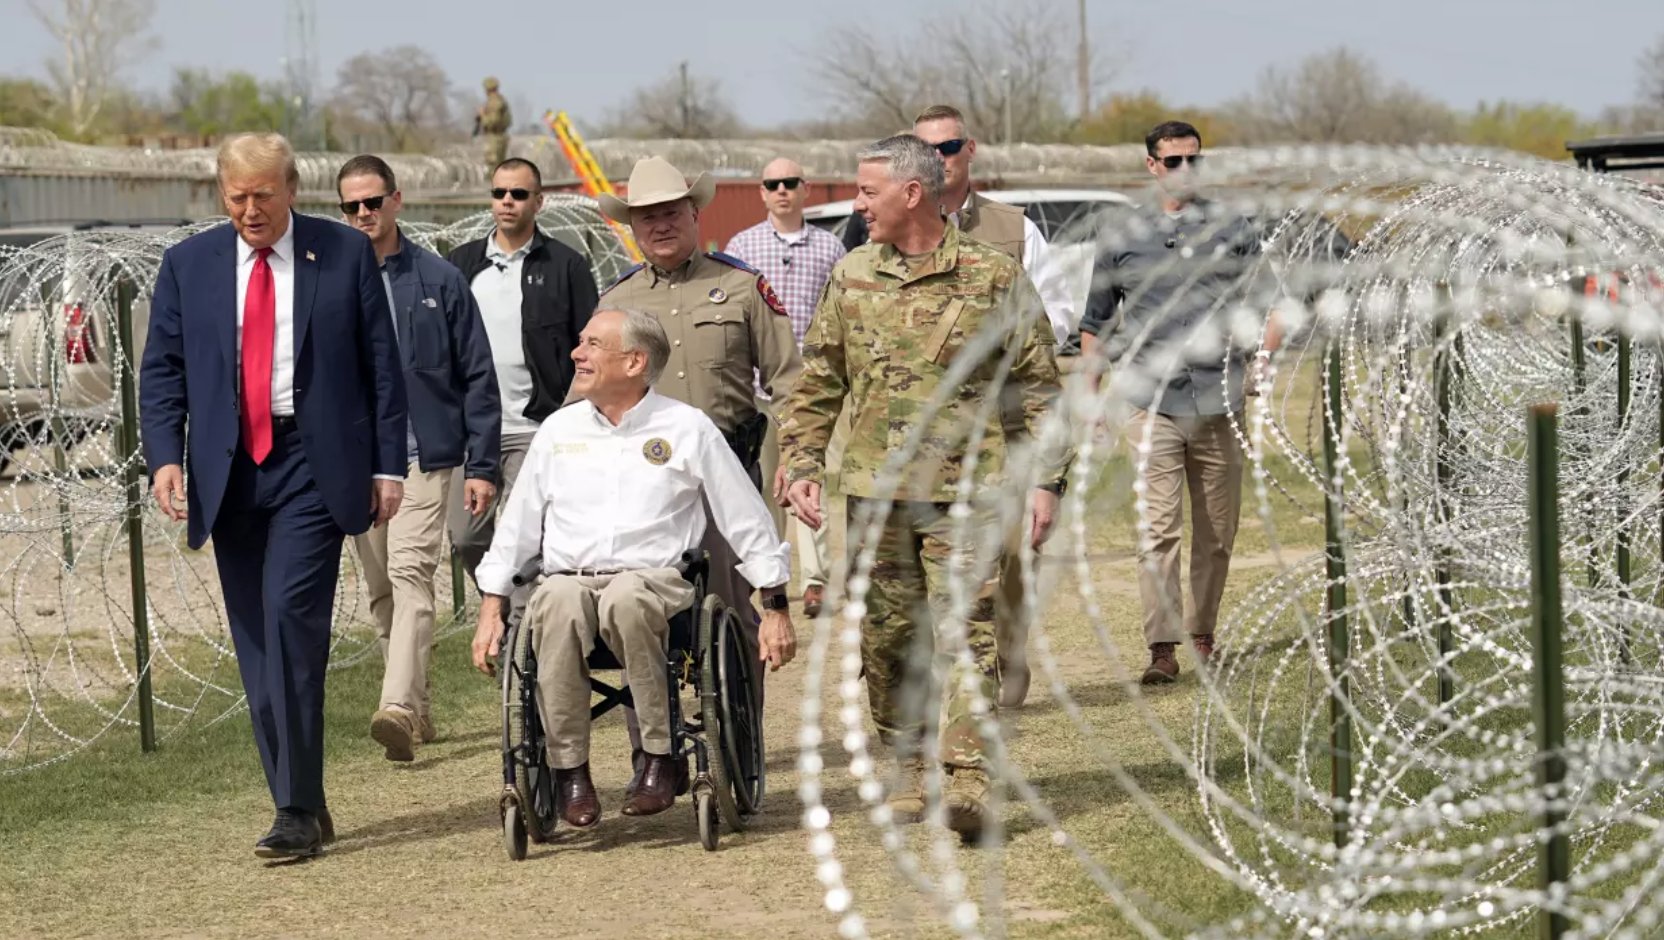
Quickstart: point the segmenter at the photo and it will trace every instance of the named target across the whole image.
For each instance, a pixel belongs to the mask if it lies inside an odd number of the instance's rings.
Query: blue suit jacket
[[[294,404],[306,461],[329,513],[347,534],[363,533],[372,521],[371,482],[374,473],[403,477],[407,469],[405,388],[385,290],[370,241],[363,233],[333,221],[294,214]],[[236,342],[237,234],[229,223],[189,237],[165,252],[152,298],[148,337],[140,373],[141,424],[149,474],[168,464],[185,464],[188,475],[189,546],[199,549],[207,540],[221,507],[239,440],[239,366]]]

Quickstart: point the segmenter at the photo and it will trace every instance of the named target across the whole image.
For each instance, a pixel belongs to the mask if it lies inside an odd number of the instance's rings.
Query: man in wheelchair
[[[476,571],[483,598],[472,653],[475,667],[492,676],[504,634],[503,606],[518,572],[539,556],[543,578],[527,605],[523,629],[529,629],[537,664],[536,693],[560,819],[582,829],[596,824],[602,813],[588,767],[591,689],[586,660],[599,636],[622,664],[641,725],[647,759],[640,786],[630,794],[621,812],[631,817],[660,813],[673,805],[687,766],[674,767],[665,659],[670,619],[694,603],[694,588],[675,567],[684,552],[699,546],[704,533],[706,496],[717,527],[740,559],[739,572],[759,589],[765,610],[759,632],[759,660],[776,670],[795,656],[795,639],[788,612],[789,547],[779,536],[761,496],[718,429],[701,411],[651,391],[672,351],[665,331],[652,316],[634,311],[599,310],[579,336],[572,389],[583,398],[551,415],[538,429],[488,551]]]

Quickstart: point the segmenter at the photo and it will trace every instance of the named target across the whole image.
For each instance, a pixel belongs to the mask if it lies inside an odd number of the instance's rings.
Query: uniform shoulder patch
[[[757,289],[766,305],[776,314],[782,316],[789,316],[788,312],[784,305],[775,292],[765,276],[758,274],[756,278]]]
[[[638,263],[626,270],[601,292],[604,293],[611,290],[646,267],[646,263]]]
[[[751,274],[758,274],[758,270],[741,259],[723,252],[708,252],[707,257]]]

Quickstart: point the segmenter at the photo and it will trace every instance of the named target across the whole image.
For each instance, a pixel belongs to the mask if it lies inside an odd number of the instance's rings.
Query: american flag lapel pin
[[[305,257],[307,261],[312,262],[316,262],[316,256],[313,251],[309,250],[305,252]]]

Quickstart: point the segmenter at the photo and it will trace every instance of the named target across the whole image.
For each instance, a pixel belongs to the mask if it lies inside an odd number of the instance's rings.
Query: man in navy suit
[[[292,213],[299,175],[289,143],[277,134],[243,134],[221,145],[216,173],[230,224],[189,237],[166,252],[158,274],[141,374],[142,430],[154,497],[171,520],[188,519],[188,543],[195,550],[211,537],[257,744],[277,814],[272,828],[255,846],[264,858],[309,858],[334,836],[323,788],[323,691],[343,538],[386,523],[399,509],[406,466],[406,397],[387,298],[369,238],[339,223]]]

